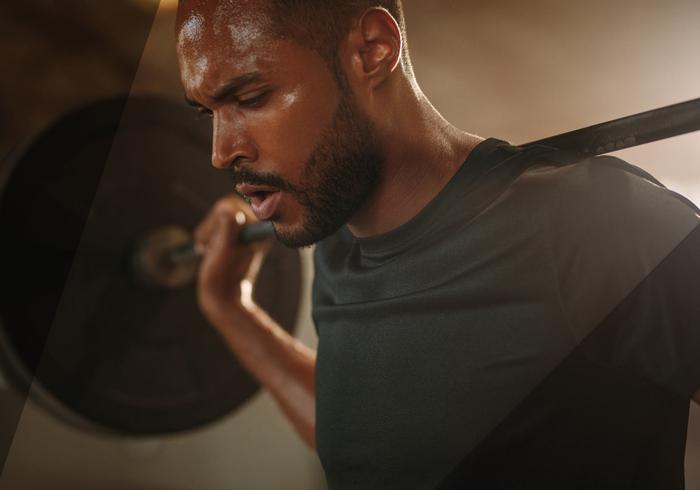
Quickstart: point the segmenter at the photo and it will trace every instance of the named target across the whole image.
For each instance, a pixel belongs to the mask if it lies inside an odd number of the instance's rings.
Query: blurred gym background
[[[696,63],[700,40],[700,3],[695,0],[582,0],[560,1],[405,0],[410,48],[420,85],[443,115],[462,129],[519,143],[700,96],[700,64]],[[0,480],[1,489],[199,489],[322,489],[326,486],[316,456],[301,444],[268,395],[262,392],[224,420],[187,434],[144,440],[99,436],[69,428],[29,402],[25,404],[0,379],[0,430],[14,432],[13,414],[22,411]],[[173,26],[176,1],[120,0],[105,2],[66,0],[28,0],[0,3],[0,163],[18,145],[61,114],[101,97],[126,93],[157,94],[183,99],[175,56]],[[652,172],[662,182],[700,204],[700,134],[696,133],[620,152],[621,157]],[[692,407],[686,463],[687,489],[700,489],[700,408]],[[297,331],[310,346],[316,344],[308,311],[308,283]],[[309,253],[304,252],[306,267],[310,268]]]

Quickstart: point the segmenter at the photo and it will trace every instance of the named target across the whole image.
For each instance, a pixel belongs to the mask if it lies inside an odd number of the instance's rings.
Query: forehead
[[[202,0],[185,0],[180,3],[178,10],[177,25],[177,47],[183,81],[186,91],[202,89],[211,89],[225,78],[251,71],[258,71],[264,66],[272,67],[279,64],[276,54],[279,36],[272,36],[272,23],[264,0],[232,0],[224,1]]]
[[[249,49],[253,43],[258,43],[273,33],[273,26],[268,3],[263,0],[226,0],[222,1],[206,0],[186,0],[181,2],[178,9],[177,26],[178,48],[181,51],[210,48],[231,47],[241,50]]]

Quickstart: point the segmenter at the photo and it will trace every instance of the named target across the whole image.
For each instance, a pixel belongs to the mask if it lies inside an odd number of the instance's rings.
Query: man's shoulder
[[[579,160],[574,156],[559,151],[529,154],[524,152],[519,158],[506,161],[486,171],[479,178],[482,183],[452,194],[450,220],[443,235],[455,238],[455,234],[463,234],[471,241],[473,225],[486,225],[495,233],[506,233],[511,236],[537,236],[564,248],[579,249],[586,244],[607,243],[610,248],[645,240],[649,245],[659,242],[677,243],[699,223],[696,209],[688,200],[661,185],[657,180],[642,169],[615,157],[603,156]],[[345,263],[355,244],[345,227],[317,244],[314,256],[316,265],[331,272]],[[480,187],[489,189],[483,202],[473,202]],[[502,164],[512,165],[512,169],[503,169]],[[485,240],[483,229],[478,236]],[[462,224],[458,227],[453,224],[455,220]]]
[[[581,159],[565,153],[552,152],[535,158],[522,174],[518,183],[525,190],[541,192],[547,195],[562,194],[562,197],[569,196],[581,199],[594,199],[609,194],[630,197],[631,193],[653,192],[657,189],[663,187],[654,177],[642,169],[619,158],[606,155]]]
[[[689,200],[677,193],[664,187],[657,179],[643,169],[616,157],[606,155],[575,161],[565,154],[554,153],[529,167],[514,184],[512,192],[522,192],[527,199],[540,201],[552,218],[566,221],[570,223],[597,221],[611,222],[621,220],[631,224],[641,221],[650,226],[669,220],[679,225],[697,220],[697,209]]]

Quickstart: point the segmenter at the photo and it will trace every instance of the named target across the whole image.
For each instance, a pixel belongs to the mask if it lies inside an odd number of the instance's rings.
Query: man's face
[[[371,121],[357,106],[342,77],[336,77],[318,54],[289,39],[271,37],[268,22],[255,1],[226,2],[186,2],[178,16],[178,55],[186,97],[204,113],[213,116],[212,164],[230,170],[237,191],[245,196],[260,219],[272,220],[279,240],[292,247],[309,245],[332,233],[351,218],[375,188],[382,165],[382,152]]]

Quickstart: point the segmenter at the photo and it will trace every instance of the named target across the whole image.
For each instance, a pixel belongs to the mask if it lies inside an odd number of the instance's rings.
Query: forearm
[[[244,311],[237,312],[217,322],[216,327],[223,336],[228,346],[235,354],[240,362],[262,386],[268,390],[306,443],[311,447],[315,448],[315,371],[316,353],[291,336],[262,310],[252,306]]]

